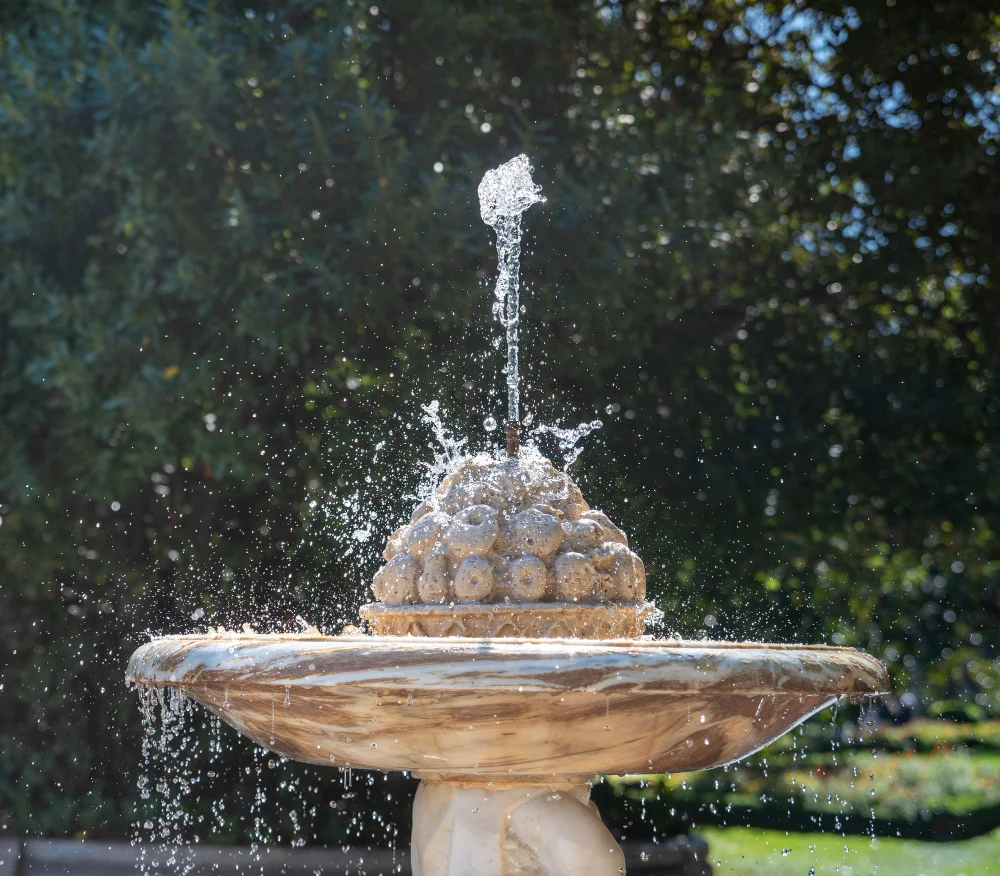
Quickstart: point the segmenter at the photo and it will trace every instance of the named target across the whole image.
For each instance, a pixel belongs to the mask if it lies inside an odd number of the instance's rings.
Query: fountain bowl
[[[888,679],[880,661],[859,651],[841,647],[651,640],[612,641],[448,638],[215,633],[161,637],[139,648],[128,661],[127,680],[134,685],[177,688],[263,747],[292,759],[331,766],[410,771],[424,779],[502,783],[587,780],[596,775],[698,770],[730,763],[749,755],[841,697],[864,697],[889,691]]]

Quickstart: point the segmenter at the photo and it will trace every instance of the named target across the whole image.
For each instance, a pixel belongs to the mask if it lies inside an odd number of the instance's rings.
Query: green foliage
[[[873,728],[860,727],[850,721],[841,722],[835,729],[820,720],[801,726],[795,734],[786,736],[771,745],[768,750],[788,754],[800,747],[812,751],[859,750],[914,751],[925,752],[966,748],[1000,751],[1000,719],[974,722],[965,720],[938,720],[926,718],[915,718],[903,724],[886,724]],[[936,711],[941,702],[934,702],[928,711]]]
[[[1000,751],[1000,720],[976,722],[947,722],[924,719],[916,719],[901,726],[892,726],[883,729],[877,738],[881,745],[891,750],[908,750],[929,751],[943,747],[956,746],[989,749]]]
[[[928,712],[931,716],[964,722],[982,722],[985,716],[985,710],[976,703],[971,703],[961,700],[943,700],[935,702],[929,707]]]
[[[967,876],[971,874],[994,876],[999,873],[1000,836],[997,832],[968,841],[947,844],[890,838],[849,837],[845,839],[834,832],[790,834],[784,831],[742,828],[705,829],[699,833],[709,844],[709,862],[717,873],[737,873],[741,876],[799,876],[803,873],[811,873],[815,876],[837,876],[844,873],[921,873],[939,876]]]
[[[483,446],[482,416],[500,411],[500,356],[490,347],[491,236],[479,220],[474,190],[484,170],[525,150],[550,201],[528,217],[525,403],[542,420],[586,418],[610,405],[602,443],[585,453],[578,474],[592,503],[606,508],[632,533],[671,631],[864,645],[889,663],[899,693],[966,698],[996,709],[998,591],[997,306],[990,273],[997,246],[996,10],[987,3],[748,5],[731,0],[684,3],[428,2],[141,3],[40,0],[0,9],[0,644],[9,657],[0,669],[0,831],[122,834],[135,798],[120,776],[135,763],[140,731],[134,702],[120,684],[125,658],[149,631],[187,629],[198,607],[207,621],[282,626],[301,613],[330,628],[353,617],[382,538],[403,511],[427,450],[418,404],[436,397],[450,405],[454,426]],[[356,541],[339,531],[376,505]]]
[[[718,771],[605,778],[602,803],[622,821],[639,820],[658,833],[707,824],[743,824],[809,831],[823,827],[853,833],[947,839],[993,831],[1000,816],[1000,720],[973,723],[919,718],[904,723],[859,727],[850,721],[817,720],[803,725],[749,758]]]
[[[638,804],[641,816],[658,833],[706,824],[770,826],[799,831],[825,828],[856,833],[947,839],[980,834],[995,829],[1000,815],[1000,755],[995,751],[975,751],[959,748],[929,754],[872,752],[798,752],[794,758],[771,754],[715,772],[606,778],[612,798],[600,801],[622,821],[634,820]]]
[[[818,808],[839,813],[845,805],[848,810],[864,815],[873,812],[880,818],[913,820],[930,817],[939,812],[961,815],[989,806],[1000,811],[1000,758],[995,754],[952,753],[933,756],[884,755],[880,757],[860,756],[853,758],[850,766],[824,773],[817,769],[786,772],[775,792],[780,795],[796,795]]]
[[[773,771],[736,767],[722,781],[724,792],[720,795],[706,775],[689,776],[686,794],[704,800],[711,796],[717,804],[731,803],[753,805],[771,802],[828,814],[859,815],[866,819],[873,812],[877,818],[907,821],[928,820],[937,813],[965,815],[984,808],[1000,809],[1000,758],[995,753],[977,754],[954,752],[929,756],[898,754],[856,754],[847,758],[838,765],[829,757],[810,757],[803,767]]]

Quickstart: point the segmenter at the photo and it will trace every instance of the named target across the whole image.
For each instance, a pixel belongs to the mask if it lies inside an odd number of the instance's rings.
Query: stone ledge
[[[181,866],[191,866],[187,876],[244,876],[248,873],[264,876],[314,876],[317,872],[331,876],[363,873],[367,876],[410,876],[409,849],[357,848],[348,850],[319,847],[300,849],[264,846],[257,857],[246,847],[191,845],[178,848],[178,865],[166,867],[166,857],[158,846],[134,847],[127,842],[0,838],[0,876],[135,876],[139,871],[140,852],[145,848],[147,861],[159,860],[160,868],[149,872],[181,872]],[[701,839],[681,836],[670,839],[660,844],[622,843],[628,876],[711,876],[712,872],[707,860],[707,845]]]

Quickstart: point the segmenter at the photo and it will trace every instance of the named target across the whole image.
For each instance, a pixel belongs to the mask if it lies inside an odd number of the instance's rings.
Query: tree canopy
[[[0,641],[9,656],[0,668],[0,830],[120,833],[134,799],[119,778],[140,747],[136,705],[121,683],[126,656],[149,633],[190,629],[194,623],[289,625],[298,613],[332,630],[354,617],[384,538],[402,516],[431,447],[419,405],[440,398],[453,429],[479,448],[497,439],[480,424],[502,410],[502,356],[491,321],[492,232],[479,220],[476,187],[485,170],[526,152],[549,200],[527,214],[523,262],[525,404],[539,422],[603,419],[606,426],[573,468],[587,496],[630,531],[670,633],[861,645],[885,660],[908,709],[954,695],[997,709],[998,546],[998,306],[991,273],[998,246],[998,14],[995,4],[875,2],[515,2],[145,2],[38,0],[0,10]]]

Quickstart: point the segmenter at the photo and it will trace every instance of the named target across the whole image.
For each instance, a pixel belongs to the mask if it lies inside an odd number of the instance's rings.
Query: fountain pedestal
[[[624,872],[625,856],[590,800],[590,783],[506,784],[483,776],[478,782],[422,781],[415,797],[411,841],[411,865],[415,876],[561,876],[565,874],[587,874],[591,876],[619,876]]]

